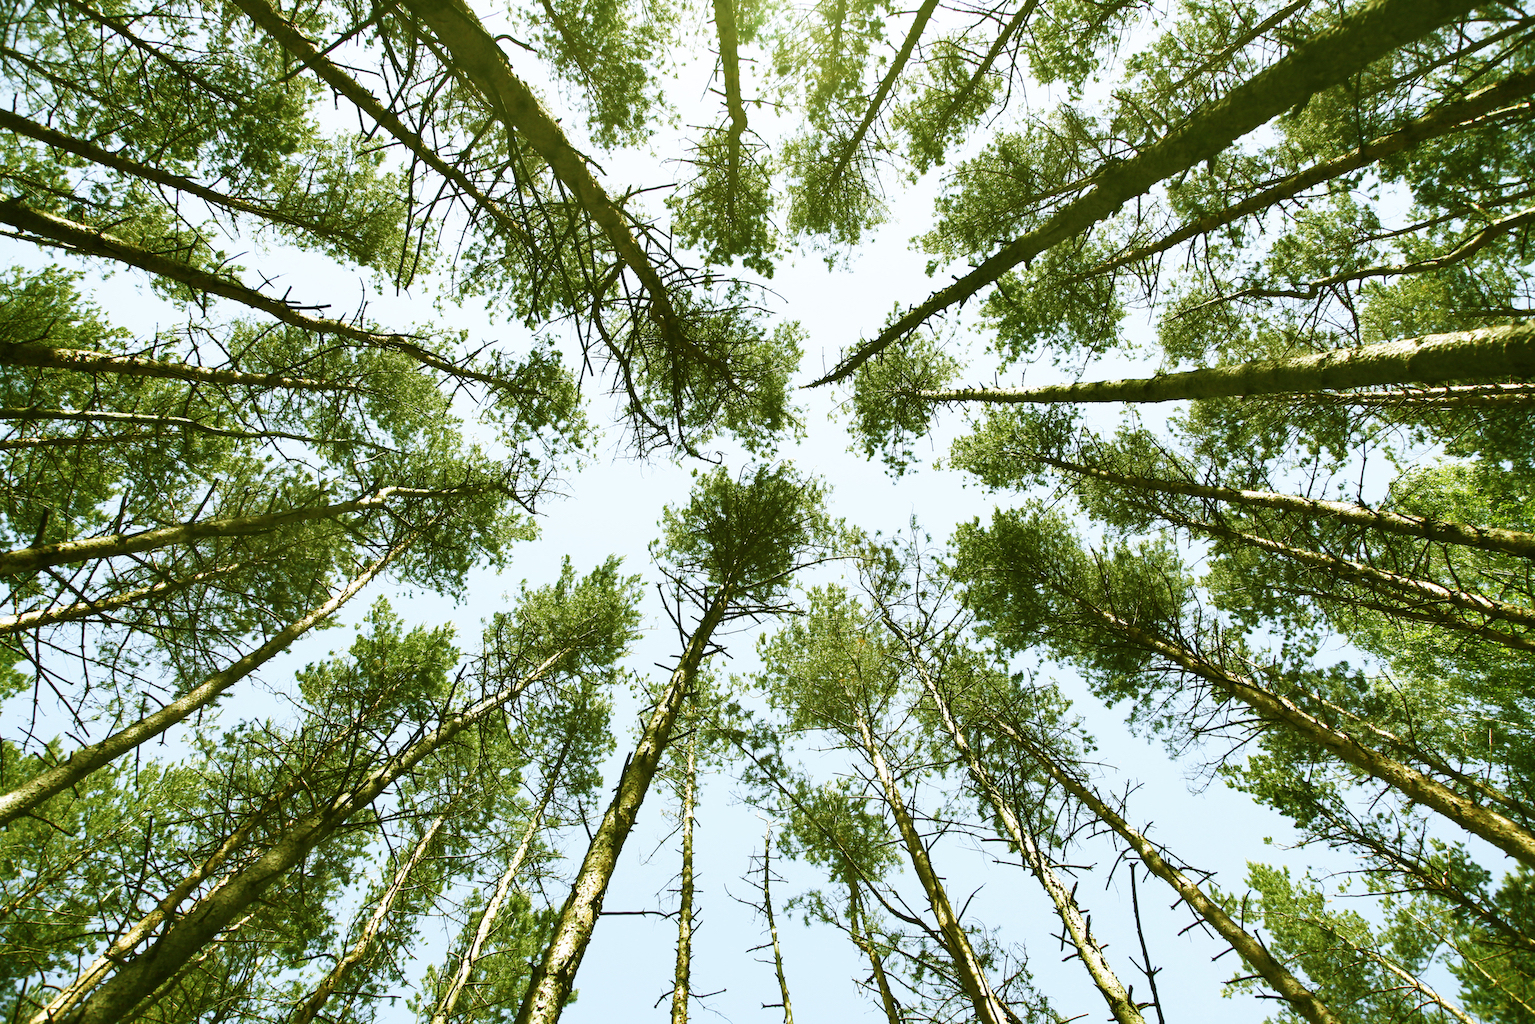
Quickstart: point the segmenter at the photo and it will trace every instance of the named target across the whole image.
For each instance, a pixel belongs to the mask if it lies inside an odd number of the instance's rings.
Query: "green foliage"
[[[828,540],[829,527],[823,509],[824,484],[801,477],[788,462],[773,467],[760,465],[735,477],[723,466],[707,474],[697,473],[690,501],[685,507],[667,507],[662,516],[663,541],[658,550],[676,571],[698,579],[701,584],[743,606],[773,606],[789,585],[792,572]]]
[[[855,433],[864,455],[871,459],[878,454],[890,475],[899,477],[911,467],[915,459],[914,442],[928,433],[934,416],[933,404],[913,394],[917,391],[944,387],[959,369],[959,362],[924,333],[906,338],[902,344],[887,349],[860,367],[854,378],[852,401]]]

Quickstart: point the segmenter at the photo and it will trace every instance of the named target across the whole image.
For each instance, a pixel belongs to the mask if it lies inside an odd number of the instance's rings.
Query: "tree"
[[[569,996],[620,853],[666,749],[684,702],[693,690],[704,659],[715,650],[712,639],[716,630],[729,621],[763,616],[774,611],[792,573],[824,542],[825,527],[818,485],[799,478],[788,465],[772,468],[760,466],[737,482],[722,469],[700,478],[688,506],[668,511],[663,521],[669,578],[673,588],[672,616],[685,647],[666,685],[657,693],[636,747],[627,760],[613,798],[592,840],[518,1015],[518,1024],[542,1024],[557,1021]],[[698,622],[685,632],[681,615],[688,604],[698,611]]]
[[[1087,969],[1077,987],[1124,1024],[1188,1012],[1152,955],[1181,925],[1138,896],[1153,876],[1173,888],[1193,939],[1243,959],[1225,991],[1277,998],[1278,1019],[1534,1020],[1535,744],[1527,708],[1535,613],[1530,251],[1535,19],[1518,5],[1450,0],[988,0],[972,3],[542,0],[534,5],[19,0],[0,9],[0,229],[29,265],[0,273],[0,978],[0,1012],[26,1022],[384,1021],[407,1009],[435,1023],[559,1019],[658,772],[678,774],[684,842],[672,1017],[687,1016],[702,886],[719,872],[691,828],[700,803],[729,820],[709,744],[781,831],[754,866],[786,1021],[796,934],[775,909],[845,937],[871,1010],[889,1021],[1056,1019],[1018,950],[1052,939]],[[637,623],[638,584],[599,555],[516,597],[462,657],[445,631],[374,607],[349,654],[290,672],[292,650],[384,588],[435,593],[474,613],[556,496],[613,438],[624,455],[696,466],[694,493],[662,515],[654,578],[678,648],[647,686],[629,758],[602,777]],[[1302,857],[1328,847],[1362,909],[1341,910],[1334,879],[1276,864],[1217,879],[1167,850],[1131,799],[1138,747],[1089,737],[1072,706],[1106,713],[1123,700],[1132,730],[1160,737],[1173,766],[1288,820]],[[960,524],[947,553],[917,556],[828,521],[828,485],[790,466],[824,458],[821,408],[794,403],[800,381],[846,403],[854,444],[931,492],[916,449],[969,416],[946,462],[988,487],[988,523]],[[934,279],[884,316],[855,293],[925,178],[938,197],[916,242]],[[811,252],[837,275],[865,329],[829,341],[825,311],[778,298]],[[757,626],[769,635],[729,689],[702,681]],[[616,522],[628,501],[575,492]],[[436,934],[449,943],[429,969],[412,958]],[[795,982],[802,1017],[823,996]]]

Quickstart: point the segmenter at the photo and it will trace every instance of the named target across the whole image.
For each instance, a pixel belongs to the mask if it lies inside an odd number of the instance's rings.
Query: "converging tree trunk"
[[[1302,1016],[1313,1024],[1341,1024],[1341,1020],[1289,971],[1272,956],[1262,942],[1239,925],[1189,877],[1165,859],[1157,848],[1142,834],[1128,825],[1125,819],[1046,749],[1007,724],[993,721],[987,724],[1012,740],[1067,791],[1124,840],[1150,872],[1171,886],[1195,913],[1210,924],[1264,980]]]
[[[678,925],[671,1012],[672,1024],[687,1024],[691,991],[691,969],[694,916],[694,827],[698,734],[696,725],[687,743],[683,770],[680,815],[682,838],[682,858],[679,887]]]
[[[996,281],[1009,270],[1056,245],[1085,232],[1164,179],[1219,154],[1238,139],[1323,90],[1344,81],[1371,62],[1453,20],[1472,6],[1470,0],[1375,0],[1351,12],[1339,24],[1298,45],[1282,59],[1230,91],[1218,101],[1195,113],[1181,127],[1127,159],[1106,167],[1094,177],[1091,190],[1061,208],[1038,227],[1011,242],[963,276],[904,313],[869,342],[860,345],[811,387],[844,379],[865,362],[942,311],[960,303]]]
[[[1262,360],[1167,374],[1149,378],[1053,385],[1019,389],[983,388],[915,391],[917,398],[940,402],[1025,403],[1126,402],[1145,403],[1343,389],[1380,385],[1407,384],[1431,385],[1455,381],[1535,376],[1535,324],[1522,323],[1432,335],[1282,359]]]
[[[467,728],[483,720],[521,694],[572,652],[567,648],[556,653],[509,686],[444,719],[399,753],[391,756],[356,785],[328,800],[322,808],[300,818],[253,860],[182,913],[145,950],[124,963],[73,1010],[52,1024],[112,1024],[126,1015],[259,900],[261,895],[360,810],[372,803],[386,788],[430,755],[439,750]]]
[[[555,1024],[568,1000],[620,854],[666,748],[683,703],[710,648],[712,633],[724,618],[732,597],[727,589],[716,596],[693,631],[679,664],[672,674],[620,776],[615,794],[588,848],[570,892],[562,908],[543,959],[516,1017],[517,1024]]]
[[[1027,865],[1049,897],[1084,967],[1107,1004],[1114,1019],[1121,1024],[1144,1024],[1144,1018],[1106,959],[1102,947],[1092,936],[1089,923],[1077,905],[1073,889],[1069,889],[1049,864],[1034,835],[1025,828],[1012,807],[980,760],[953,714],[915,641],[885,610],[882,616],[887,627],[906,647],[914,667],[977,788],[1003,824],[1008,836],[1019,849]]]
[[[369,565],[331,598],[277,633],[263,645],[152,713],[96,743],[76,750],[60,763],[32,777],[0,798],[0,827],[29,812],[89,774],[172,727],[213,702],[228,689],[290,647],[300,637],[333,614],[412,544],[417,536],[413,534]]]

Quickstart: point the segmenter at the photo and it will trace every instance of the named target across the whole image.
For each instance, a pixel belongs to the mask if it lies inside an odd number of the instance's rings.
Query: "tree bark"
[[[1321,552],[1299,548],[1216,524],[1177,515],[1167,515],[1167,520],[1176,525],[1272,553],[1302,564],[1326,570],[1375,590],[1386,590],[1436,604],[1444,604],[1480,615],[1486,619],[1535,628],[1535,609],[1491,599],[1481,594],[1453,589],[1433,581],[1406,576]],[[1418,608],[1402,610],[1402,615],[1439,625],[1446,629],[1472,634],[1513,649],[1535,651],[1535,638],[1490,628],[1486,625]],[[1312,591],[1320,599],[1347,602],[1348,598],[1331,598],[1325,592]]]
[[[1387,409],[1410,413],[1420,409],[1433,410],[1444,408],[1509,407],[1525,406],[1535,400],[1535,384],[1485,384],[1363,392],[1317,392],[1299,393],[1289,396],[1298,406],[1313,403]]]
[[[266,643],[150,715],[96,743],[76,750],[67,759],[34,777],[0,797],[0,828],[30,811],[84,777],[192,715],[284,650],[315,625],[327,618],[365,586],[417,538],[414,533],[370,565],[330,599],[280,631]]]
[[[589,846],[569,896],[563,906],[545,954],[518,1013],[515,1024],[556,1024],[569,998],[580,963],[589,942],[619,856],[668,743],[678,715],[708,648],[713,631],[723,620],[731,599],[728,587],[715,596],[692,635],[683,656],[619,778],[617,789]]]
[[[291,215],[287,215],[267,205],[218,192],[191,179],[104,149],[88,141],[72,137],[8,110],[0,109],[0,127],[42,143],[54,151],[67,152],[128,175],[182,192],[232,212],[247,214],[271,223],[282,224],[325,237],[317,225]]]
[[[194,383],[223,384],[268,388],[283,388],[305,391],[358,391],[357,384],[284,375],[278,373],[262,374],[154,360],[136,356],[17,343],[0,343],[0,365],[58,369],[86,373],[109,373],[131,376],[181,380]]]
[[[730,121],[727,137],[727,214],[731,219],[733,229],[736,215],[735,199],[739,193],[739,178],[741,158],[742,138],[748,125],[742,94],[738,49],[739,39],[737,23],[735,17],[735,0],[713,0],[713,12],[720,53],[721,69],[725,87],[726,108]]]
[[[1190,222],[1151,243],[1133,248],[1081,273],[1082,279],[1107,273],[1162,252],[1293,197],[1314,186],[1371,165],[1388,156],[1407,150],[1425,141],[1476,126],[1477,121],[1497,112],[1500,107],[1535,93],[1535,72],[1518,72],[1461,99],[1438,106],[1398,130],[1372,140],[1354,150],[1295,173],[1248,198]]]
[[[184,590],[205,582],[234,574],[244,567],[239,565],[225,565],[180,579],[165,581],[148,586],[136,588],[96,599],[90,599],[63,607],[49,608],[0,617],[0,636],[23,632],[62,622],[85,618],[129,606],[143,599]]]
[[[1412,801],[1445,816],[1470,833],[1477,835],[1527,866],[1535,866],[1535,835],[1499,812],[1479,804],[1421,772],[1363,743],[1347,732],[1329,726],[1291,701],[1213,663],[1178,645],[1169,643],[1069,593],[1083,611],[1122,638],[1158,655],[1215,686],[1220,691],[1251,708],[1262,720],[1291,730],[1343,762],[1392,787]]]
[[[132,925],[122,930],[92,964],[82,971],[68,984],[57,989],[55,995],[32,1019],[30,1024],[49,1024],[60,1019],[83,1000],[116,966],[122,963],[168,919],[174,917],[181,904],[201,885],[221,869],[230,856],[240,850],[266,814],[281,806],[283,802],[308,785],[307,772],[293,772],[285,785],[265,795],[260,808],[246,816],[202,862],[198,864],[163,896],[151,911]],[[347,737],[343,734],[309,757],[307,765],[320,764],[336,750]]]
[[[457,1009],[459,1001],[469,982],[474,966],[480,959],[511,886],[522,867],[543,824],[545,814],[559,780],[565,754],[564,749],[546,783],[539,803],[532,815],[515,852],[498,879],[491,898],[482,910],[472,938],[431,1016],[431,1024],[446,1024]]]
[[[111,235],[103,230],[30,208],[15,198],[0,201],[0,220],[68,251],[108,258],[182,284],[195,291],[225,298],[265,313],[282,323],[317,334],[339,336],[371,348],[399,352],[423,365],[461,379],[472,380],[498,388],[511,389],[508,380],[457,365],[400,334],[369,330],[344,321],[310,316],[297,305],[249,287],[230,276],[210,272]]]
[[[221,427],[186,417],[101,410],[44,409],[40,408],[0,408],[0,421],[16,421],[29,423],[48,422],[115,423],[158,428],[156,431],[130,435],[133,440],[169,436],[175,431],[189,431],[217,437],[252,440],[290,440],[313,445],[340,445],[366,447],[378,451],[394,451],[385,446],[350,438],[327,438],[268,429],[256,430],[243,430]]]
[[[938,6],[938,0],[926,0],[919,9],[899,51],[884,75],[856,130],[843,146],[833,169],[827,179],[827,188],[833,188],[846,172],[864,138],[878,116],[886,100],[920,40],[921,35]]]
[[[914,396],[936,402],[1033,403],[1114,402],[1145,403],[1288,393],[1400,384],[1439,384],[1451,381],[1535,376],[1535,324],[1525,323],[1426,336],[1273,360],[1260,360],[1143,378],[1040,386],[1033,388],[976,388],[914,391]]]
[[[132,534],[116,534],[17,549],[0,554],[0,576],[15,576],[32,573],[53,566],[115,557],[213,538],[253,535],[272,532],[286,526],[383,508],[394,497],[448,497],[469,492],[456,488],[434,491],[390,486],[383,488],[369,496],[344,502],[251,516],[196,522],[147,530]]]
[[[792,1005],[789,992],[770,891],[771,879],[770,857],[771,849],[771,823],[765,833],[763,863],[763,909],[769,931],[770,941],[774,959],[775,973],[780,992],[784,1024],[793,1024]]]
[[[631,230],[627,217],[596,179],[583,155],[572,145],[557,122],[543,107],[532,90],[515,73],[495,39],[462,0],[402,0],[401,6],[435,35],[458,69],[471,80],[509,132],[523,138],[546,161],[556,178],[569,189],[649,295],[654,317],[670,340],[681,340],[678,314],[660,273]]]
[[[1183,126],[1126,160],[1101,168],[1090,191],[1065,205],[1038,227],[1010,243],[968,273],[907,312],[872,340],[859,346],[827,375],[809,385],[817,386],[843,379],[873,356],[950,306],[963,302],[1019,264],[1092,227],[1159,182],[1219,154],[1238,139],[1319,92],[1343,82],[1375,60],[1447,24],[1474,6],[1472,0],[1372,0],[1331,28],[1302,43],[1282,59],[1191,116]]]
[[[436,150],[386,108],[367,90],[332,62],[302,33],[265,0],[233,0],[234,4],[301,63],[338,93],[344,96],[403,145],[414,157],[452,183],[496,221],[498,227],[527,244],[528,236],[523,226],[481,190],[459,169],[443,160]]]
[[[694,874],[694,818],[696,787],[696,771],[697,733],[696,728],[687,746],[681,805],[682,857],[678,913],[678,928],[671,1010],[672,1024],[686,1024],[688,1017],[691,974],[691,943],[693,930]]]
[[[849,880],[849,933],[854,943],[868,957],[886,1018],[887,1024],[903,1024],[898,1005],[892,992],[882,959],[872,940],[864,929],[865,920],[857,882]]]

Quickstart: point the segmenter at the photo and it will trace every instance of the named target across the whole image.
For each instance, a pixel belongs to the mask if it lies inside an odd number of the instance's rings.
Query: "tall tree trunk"
[[[476,964],[482,957],[498,916],[516,877],[522,868],[537,836],[542,829],[548,806],[559,783],[565,757],[570,747],[567,743],[547,778],[538,804],[531,815],[516,850],[499,877],[491,897],[481,912],[472,937],[432,1013],[431,1024],[446,1024],[456,1011]]]
[[[516,1017],[516,1024],[556,1024],[572,990],[576,974],[588,944],[620,853],[666,748],[683,702],[691,688],[713,633],[723,619],[731,600],[729,587],[715,595],[693,633],[681,659],[620,776],[616,791],[590,844],[574,884],[557,920],[550,943]]]
[[[0,365],[56,369],[87,373],[109,373],[127,376],[182,380],[194,383],[223,384],[308,391],[355,391],[359,388],[353,383],[289,376],[277,373],[256,373],[162,361],[135,356],[76,349],[58,348],[37,344],[0,342]]]
[[[887,1024],[903,1024],[899,1008],[892,991],[881,955],[867,931],[858,884],[855,879],[847,882],[849,890],[849,932],[853,941],[870,961],[872,973],[886,1018]]]
[[[1303,710],[1289,698],[1273,693],[1250,679],[1229,671],[1180,646],[1161,639],[1076,596],[1067,594],[1091,617],[1118,636],[1161,657],[1209,683],[1234,700],[1247,705],[1264,721],[1290,730],[1344,762],[1397,790],[1411,801],[1447,817],[1468,832],[1481,837],[1525,865],[1535,866],[1535,835],[1510,818],[1455,791],[1435,779],[1360,741],[1356,736],[1332,726]]]
[[[1136,476],[1062,459],[1041,451],[1029,450],[1025,457],[1079,475],[1141,490],[1183,495],[1251,507],[1271,508],[1311,518],[1328,519],[1382,532],[1512,555],[1535,560],[1535,533],[1451,522],[1368,507],[1345,501],[1311,498],[1275,492],[1208,485],[1182,480]]]
[[[1300,407],[1311,403],[1381,409],[1405,413],[1445,409],[1492,407],[1520,407],[1535,402],[1535,385],[1524,383],[1463,385],[1367,392],[1307,392],[1286,396]]]
[[[348,322],[311,316],[284,297],[275,297],[248,286],[230,276],[213,273],[114,236],[98,228],[33,209],[14,198],[0,202],[0,221],[21,229],[34,238],[74,252],[108,258],[182,284],[195,291],[222,297],[265,313],[282,323],[317,334],[339,336],[371,348],[397,351],[427,366],[455,377],[506,389],[508,380],[462,367],[428,350],[403,335],[369,330]]]
[[[1088,786],[1081,781],[1046,750],[1006,723],[992,721],[991,726],[1013,741],[1066,790],[1123,839],[1150,872],[1171,886],[1191,909],[1212,926],[1266,982],[1303,1017],[1314,1024],[1342,1024],[1338,1017],[1269,953],[1262,942],[1239,925],[1191,879],[1164,859],[1154,844],[1132,827]]]
[[[359,83],[334,63],[266,0],[233,0],[234,4],[293,56],[326,84],[346,98],[405,147],[415,158],[450,182],[496,222],[497,227],[525,243],[529,240],[525,227],[486,194],[455,164],[443,159],[434,146],[428,144]]]
[[[301,862],[348,819],[379,797],[388,786],[463,731],[514,699],[571,653],[568,648],[549,657],[529,674],[498,693],[481,699],[460,713],[448,717],[400,753],[388,759],[349,790],[331,799],[322,809],[304,816],[237,873],[226,879],[179,916],[149,947],[123,965],[74,1009],[48,1024],[115,1024],[193,958],[237,918],[246,913],[272,884]]]
[[[869,723],[860,713],[855,723],[863,751],[879,781],[884,799],[894,815],[906,852],[923,888],[954,970],[980,1024],[1009,1024],[1010,1014],[992,989],[945,891],[890,768],[878,746]]]
[[[381,452],[393,452],[389,447],[354,438],[326,438],[268,429],[244,430],[222,427],[185,417],[144,413],[83,409],[12,408],[0,408],[0,421],[17,421],[29,423],[50,422],[117,423],[159,428],[154,431],[124,435],[134,439],[175,436],[178,432],[189,431],[212,436],[251,440],[289,440],[316,445],[358,446]],[[177,364],[159,364],[173,370]],[[261,375],[247,375],[259,379]],[[53,349],[53,352],[70,351]]]
[[[1393,592],[1423,602],[1449,606],[1475,613],[1487,619],[1535,628],[1535,609],[1491,599],[1481,594],[1449,588],[1434,581],[1401,575],[1355,561],[1312,550],[1300,548],[1217,524],[1178,515],[1167,515],[1167,521],[1191,530],[1270,552],[1302,564],[1325,570],[1372,590]],[[1383,610],[1459,632],[1469,633],[1513,649],[1535,651],[1535,639],[1528,635],[1512,634],[1420,605],[1399,610],[1389,605],[1380,606]],[[1323,591],[1312,592],[1320,599],[1348,602],[1348,597],[1331,598]]]
[[[120,964],[124,962],[168,920],[174,917],[182,904],[201,885],[220,871],[229,858],[244,847],[253,831],[286,800],[309,785],[307,770],[294,771],[282,786],[264,796],[260,806],[245,817],[216,848],[167,892],[150,912],[129,927],[124,928],[99,956],[68,984],[58,988],[51,1000],[32,1019],[30,1024],[47,1024],[61,1019],[78,1004]],[[311,766],[323,763],[349,737],[343,734],[310,755],[306,763]]]
[[[1080,274],[1082,279],[1103,274],[1150,257],[1294,197],[1315,186],[1372,165],[1386,157],[1413,148],[1423,142],[1466,129],[1504,106],[1535,93],[1535,72],[1516,72],[1463,98],[1437,106],[1397,130],[1364,143],[1356,149],[1298,171],[1243,200],[1189,222],[1159,239],[1126,251]]]
[[[1186,119],[1177,130],[1140,150],[1136,155],[1100,170],[1090,191],[1062,207],[1038,227],[1010,243],[968,273],[905,313],[871,341],[859,346],[813,386],[841,380],[890,344],[914,331],[934,315],[973,296],[1012,269],[1057,244],[1081,234],[1163,180],[1216,156],[1238,139],[1319,92],[1343,82],[1374,61],[1454,20],[1474,6],[1473,0],[1373,0],[1347,15],[1339,24],[1296,46],[1283,58]]]
[[[1437,384],[1458,380],[1488,380],[1535,375],[1535,324],[1524,323],[1431,335],[1289,358],[1253,361],[1144,378],[1041,386],[1017,389],[998,388],[919,390],[913,394],[930,401],[1000,403],[1157,402],[1329,390],[1396,384]]]
[[[769,931],[770,943],[773,955],[776,979],[780,990],[781,1003],[784,1024],[793,1024],[792,1006],[778,934],[771,896],[771,823],[766,828],[764,843],[762,892],[763,896],[763,911]]]
[[[454,488],[432,491],[398,487],[386,487],[366,497],[328,505],[318,505],[259,515],[200,521],[146,530],[132,534],[115,534],[17,549],[0,554],[0,576],[14,576],[36,572],[51,566],[96,560],[143,552],[204,539],[254,535],[272,532],[286,526],[383,508],[395,497],[449,498],[474,491]]]
[[[926,691],[939,712],[949,736],[977,787],[1002,822],[1009,836],[1021,852],[1026,863],[1051,900],[1082,963],[1119,1024],[1144,1024],[1144,1018],[1104,956],[1102,947],[1092,936],[1089,924],[1077,905],[1073,893],[1053,870],[1032,833],[1024,828],[1013,808],[982,763],[955,719],[948,703],[928,669],[915,642],[886,612],[883,616],[886,626],[906,647]]]
[[[218,192],[186,177],[102,148],[89,141],[71,137],[49,126],[38,123],[8,110],[0,110],[0,127],[42,143],[54,151],[67,152],[128,175],[182,192],[232,212],[249,214],[267,222],[283,224],[324,237],[323,225],[282,211],[270,205]]]
[[[352,948],[339,958],[331,970],[298,1006],[284,1024],[311,1024],[329,999],[340,987],[355,966],[369,955],[399,895],[404,889],[446,820],[451,799],[432,821],[409,855],[399,863],[391,883],[379,899]]]
[[[689,351],[719,369],[719,362],[680,337],[679,315],[660,273],[632,231],[627,216],[596,179],[585,157],[572,145],[557,121],[544,108],[533,91],[515,74],[495,38],[461,0],[402,0],[401,8],[428,28],[453,61],[456,69],[474,83],[509,133],[526,141],[546,162],[555,176],[570,192],[603,234],[625,265],[633,272],[650,298],[655,318],[670,343],[683,342]]]
[[[205,582],[232,575],[246,566],[224,565],[179,579],[170,580],[60,607],[48,608],[0,617],[0,636],[18,633],[58,623],[80,619],[130,606],[142,600],[185,590]]]
[[[890,93],[915,50],[928,23],[938,6],[938,0],[926,0],[918,10],[900,49],[888,68],[867,107],[864,115],[851,137],[845,142],[826,181],[828,189],[834,188],[846,172],[868,132],[878,117]]]
[[[0,827],[27,813],[92,772],[192,715],[283,651],[307,631],[334,613],[413,543],[418,535],[414,533],[368,566],[335,595],[273,636],[268,642],[149,715],[94,744],[75,750],[68,758],[0,796]]]
[[[712,4],[725,90],[726,106],[730,122],[727,137],[727,157],[726,212],[733,230],[736,226],[736,199],[739,194],[742,137],[748,125],[742,94],[738,48],[739,42],[738,26],[735,16],[735,0],[713,0]]]
[[[678,927],[671,1011],[672,1024],[687,1024],[690,994],[694,890],[694,817],[696,793],[696,760],[698,737],[696,725],[687,745],[681,801],[682,856],[678,914]]]

